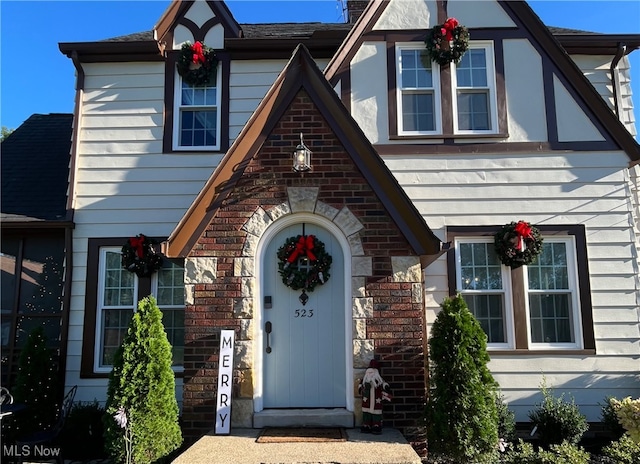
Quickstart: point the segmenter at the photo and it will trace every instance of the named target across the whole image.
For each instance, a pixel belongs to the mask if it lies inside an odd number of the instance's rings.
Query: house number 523
[[[314,310],[310,309],[311,310],[303,309],[296,309],[294,315],[295,313],[295,318],[303,317],[313,317],[314,313]]]

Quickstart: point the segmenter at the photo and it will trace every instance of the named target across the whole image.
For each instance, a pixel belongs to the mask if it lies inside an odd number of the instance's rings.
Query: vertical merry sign
[[[219,367],[217,397],[217,405],[215,434],[230,434],[231,410],[231,395],[233,368],[234,342],[235,331],[231,330],[222,330],[221,335],[219,359]]]

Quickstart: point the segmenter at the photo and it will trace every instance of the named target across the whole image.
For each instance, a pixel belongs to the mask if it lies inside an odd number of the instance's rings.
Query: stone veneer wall
[[[341,144],[308,96],[302,90],[267,139],[257,155],[249,162],[228,200],[223,204],[185,262],[187,301],[185,316],[185,362],[183,404],[183,421],[186,441],[191,442],[214,429],[219,339],[221,329],[236,329],[232,427],[250,427],[253,408],[253,388],[258,372],[253,371],[254,346],[254,312],[261,310],[253,305],[257,284],[254,274],[256,246],[266,228],[280,217],[300,212],[317,214],[334,223],[349,240],[352,261],[353,363],[355,380],[361,376],[373,356],[380,358],[382,375],[391,385],[395,400],[385,408],[385,424],[402,429],[415,426],[422,412],[425,396],[424,314],[422,276],[419,260]],[[305,134],[305,142],[313,152],[313,171],[302,175],[291,171],[291,152],[299,140],[300,130]],[[356,399],[356,414],[361,402]]]

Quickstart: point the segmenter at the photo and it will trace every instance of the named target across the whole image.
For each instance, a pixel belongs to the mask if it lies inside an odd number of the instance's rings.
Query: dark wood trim
[[[477,153],[516,154],[546,153],[558,150],[581,151],[607,151],[619,149],[610,142],[604,141],[602,142],[558,142],[554,143],[542,142],[481,143],[454,143],[445,145],[437,143],[429,144],[376,144],[375,147],[378,153],[383,156],[406,155],[424,155]],[[458,136],[446,138],[454,140],[458,139]],[[435,139],[444,139],[444,137],[435,137]]]
[[[179,24],[184,27],[187,28],[192,35],[195,41],[205,42],[204,41],[207,32],[212,28],[221,23],[220,18],[216,17],[211,18],[205,22],[202,26],[199,26],[191,20],[185,17],[180,19]],[[223,26],[224,29],[224,23]],[[226,28],[225,31],[226,34]]]
[[[586,230],[585,225],[577,225],[542,225],[536,226],[543,236],[566,235],[573,236],[576,244],[576,258],[578,287],[578,296],[580,301],[583,349],[579,350],[537,350],[528,348],[528,323],[526,315],[526,296],[524,290],[524,268],[511,269],[512,297],[515,337],[515,350],[492,350],[490,354],[541,354],[566,355],[570,354],[587,355],[593,355],[596,351],[593,314],[587,251]],[[465,237],[493,236],[502,226],[447,226],[447,241],[453,242],[456,237]],[[454,296],[456,292],[456,257],[454,248],[447,259],[449,294]]]
[[[495,356],[552,356],[556,357],[565,356],[591,356],[596,355],[596,350],[594,349],[573,350],[569,349],[562,349],[552,350],[546,349],[542,350],[530,349],[500,350],[493,350],[489,349],[488,352],[491,358]]]
[[[515,349],[528,350],[528,324],[526,312],[526,294],[524,290],[524,270],[521,268],[511,269],[512,301],[514,311],[513,315],[514,323]]]
[[[545,104],[545,107],[547,139],[549,143],[555,143],[559,141],[558,133],[557,112],[556,107],[554,79],[553,78],[554,74],[549,63],[547,58],[542,55],[543,89],[543,96]]]
[[[397,80],[397,66],[396,45],[395,43],[387,42],[387,82],[388,86],[387,91],[388,123],[389,137],[395,136],[399,133],[398,120],[398,110],[397,89],[398,85]]]

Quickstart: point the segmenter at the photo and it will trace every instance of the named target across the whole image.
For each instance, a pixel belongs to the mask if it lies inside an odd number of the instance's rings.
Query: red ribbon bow
[[[527,223],[523,221],[519,221],[516,225],[514,229],[515,233],[521,238],[524,239],[533,238],[532,233],[532,228]],[[522,240],[518,240],[518,241],[515,247],[519,251],[522,247]]]
[[[313,252],[315,236],[313,235],[309,235],[307,236],[301,236],[297,243],[296,242],[296,247],[289,257],[287,259],[287,263],[292,263],[301,256],[306,256],[312,261],[316,261],[317,259]]]
[[[453,39],[453,33],[454,29],[459,25],[458,21],[454,18],[448,18],[443,25],[441,29],[441,34],[445,37],[447,41],[452,41]]]
[[[140,235],[139,237],[133,237],[129,239],[129,242],[132,248],[136,249],[136,255],[141,259],[142,259],[144,254],[144,250],[143,245],[144,247],[145,236],[141,234]]]
[[[198,63],[204,64],[205,62],[205,57],[203,52],[203,48],[202,44],[198,41],[191,46],[191,50],[194,52],[192,60],[194,64],[200,64]]]

